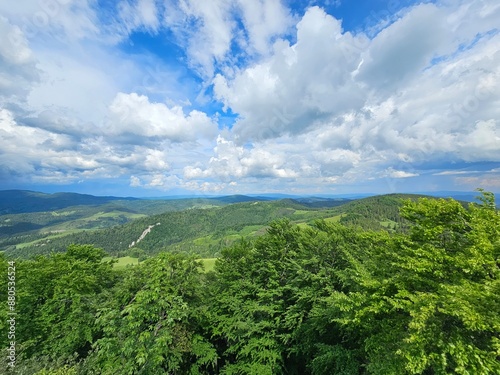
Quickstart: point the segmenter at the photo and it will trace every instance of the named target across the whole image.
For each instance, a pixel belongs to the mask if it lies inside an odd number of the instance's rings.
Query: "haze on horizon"
[[[50,192],[63,191],[122,196],[164,196],[174,194],[202,194],[211,195],[264,193],[315,194],[382,193],[449,190],[471,191],[478,187],[500,192],[500,5],[497,0],[444,0],[428,1],[332,0],[318,1],[282,0],[186,1],[163,0],[25,0],[0,4],[0,189],[23,189]]]

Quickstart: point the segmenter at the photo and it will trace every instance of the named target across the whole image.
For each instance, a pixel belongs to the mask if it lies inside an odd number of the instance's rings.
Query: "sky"
[[[209,195],[279,193],[307,195],[433,191],[471,191],[477,188],[500,192],[500,2],[496,0],[447,0],[425,1],[399,0],[207,0],[21,0],[0,3],[0,189],[22,189],[49,192],[64,191],[117,196],[161,196],[183,194]]]

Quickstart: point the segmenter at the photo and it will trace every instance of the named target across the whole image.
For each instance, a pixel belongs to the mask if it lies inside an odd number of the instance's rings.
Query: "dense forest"
[[[31,247],[25,254],[35,254],[49,252],[45,249],[33,249],[38,245],[47,243],[53,239],[81,232],[90,232],[123,224],[141,218],[168,212],[199,208],[217,207],[241,201],[251,200],[258,201],[265,198],[239,196],[204,198],[166,199],[141,199],[109,197],[98,197],[80,194],[61,193],[51,194],[17,190],[11,191],[0,191],[0,246],[8,251],[16,248],[16,245]],[[71,238],[66,241],[56,242],[55,248],[62,251],[66,248],[69,243],[78,242],[81,238]],[[85,233],[88,239],[90,233]]]
[[[105,251],[94,245],[67,245],[67,251],[17,260],[0,254],[1,275],[7,275],[15,267],[15,279],[0,278],[1,301],[12,301],[7,295],[8,286],[15,285],[15,303],[5,303],[0,311],[2,356],[0,362],[4,373],[37,375],[90,374],[208,374],[301,375],[344,374],[500,374],[500,216],[491,193],[482,192],[480,203],[463,204],[454,200],[424,198],[406,201],[393,221],[404,224],[405,230],[398,231],[352,225],[365,220],[358,207],[338,221],[317,219],[312,225],[294,225],[289,218],[261,217],[272,220],[264,234],[240,239],[221,250],[214,271],[205,272],[197,256],[173,251],[156,254],[138,265],[121,270],[113,267],[113,261],[103,261]],[[228,218],[201,209],[197,214],[206,216],[201,222],[216,222]],[[15,345],[15,368],[9,366],[8,349]],[[14,332],[8,313],[13,305],[16,311]],[[385,217],[394,211],[381,209],[370,214]],[[15,333],[15,339],[9,339],[7,332]],[[217,231],[216,223],[206,229]]]

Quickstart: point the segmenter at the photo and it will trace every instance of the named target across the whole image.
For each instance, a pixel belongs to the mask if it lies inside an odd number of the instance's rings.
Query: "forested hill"
[[[238,195],[222,197],[163,198],[147,199],[108,197],[97,197],[85,195],[64,193],[50,194],[22,191],[0,191],[0,195],[4,200],[4,213],[0,212],[0,249],[4,250],[15,245],[23,246],[35,243],[40,240],[63,236],[80,231],[107,228],[126,223],[135,219],[172,211],[179,211],[196,208],[208,208],[221,206],[239,202],[270,200],[266,197],[251,197]],[[61,202],[57,201],[60,196]]]
[[[102,206],[108,204],[114,204],[114,207],[142,214],[156,214],[168,211],[185,209],[193,207],[207,206],[217,206],[241,202],[274,200],[271,198],[267,197],[236,195],[217,197],[198,197],[180,198],[172,197],[148,199],[144,198],[105,196],[97,196],[85,194],[63,192],[50,194],[39,192],[24,190],[0,190],[0,215],[24,213],[47,212],[68,208],[77,207]]]
[[[310,207],[293,199],[285,199],[278,201],[262,201],[238,203],[202,209],[191,209],[144,217],[122,225],[96,230],[86,230],[68,234],[60,233],[19,245],[12,244],[7,248],[6,255],[10,257],[29,257],[39,254],[64,251],[71,244],[90,244],[102,248],[112,255],[127,255],[131,248],[138,248],[146,254],[151,255],[163,250],[173,250],[210,257],[217,256],[224,247],[243,237],[262,235],[271,221],[287,217],[294,223],[302,225],[310,224],[319,219],[376,230],[400,231],[405,228],[405,222],[398,213],[404,199],[418,197],[406,195],[385,195],[351,201],[339,206],[322,208]],[[331,201],[324,204],[329,207]]]
[[[100,205],[114,201],[121,200],[137,200],[137,198],[123,198],[107,196],[96,196],[84,194],[70,193],[59,193],[49,194],[38,192],[23,190],[4,190],[0,192],[0,215],[7,214],[52,211],[73,206],[86,205]]]
[[[31,255],[56,251],[63,251],[70,243],[81,243],[92,244],[102,248],[112,254],[127,250],[133,242],[149,254],[158,252],[166,247],[176,244],[183,244],[182,252],[190,252],[198,250],[215,252],[223,246],[222,239],[236,239],[245,234],[241,231],[246,230],[246,234],[262,228],[273,220],[288,217],[294,220],[306,219],[316,217],[315,211],[291,200],[237,203],[219,207],[187,209],[180,211],[174,211],[138,219],[128,223],[110,228],[77,232],[66,236],[53,238],[38,242],[32,245],[7,251],[8,255],[25,257]],[[148,227],[152,227],[149,233],[138,244],[137,241]],[[183,242],[191,240],[189,244]]]

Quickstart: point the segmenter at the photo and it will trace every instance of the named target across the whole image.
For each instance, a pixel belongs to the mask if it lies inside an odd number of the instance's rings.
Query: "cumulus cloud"
[[[399,14],[400,18],[385,28],[370,40],[366,35],[343,32],[340,21],[316,7],[310,8],[297,25],[297,42],[292,45],[283,41],[275,43],[275,53],[269,58],[240,71],[233,79],[218,74],[214,82],[215,95],[231,110],[241,115],[233,130],[239,145],[251,141],[257,144],[272,139],[279,143],[282,136],[306,142],[311,138],[322,147],[315,155],[329,155],[329,159],[313,159],[309,170],[322,171],[328,177],[328,170],[343,171],[346,175],[366,174],[368,169],[389,168],[386,176],[396,178],[416,176],[419,168],[440,158],[449,162],[464,161],[499,160],[498,130],[500,72],[498,65],[500,38],[490,18],[499,11],[491,2],[484,1],[481,6],[475,4],[476,14],[463,14],[463,4],[425,4],[406,9]],[[447,28],[451,25],[456,28],[466,27],[455,35]],[[334,167],[327,167],[331,160],[337,160]],[[338,161],[348,154],[343,165]]]
[[[423,4],[413,8],[401,18],[383,30],[374,38],[366,49],[361,52],[362,63],[357,72],[357,79],[368,84],[369,88],[390,93],[407,85],[407,81],[420,74],[423,69],[427,66],[433,57],[440,56],[450,51],[453,45],[447,23],[442,22],[448,11],[433,4]]]
[[[217,139],[217,144],[214,150],[214,155],[210,159],[207,166],[203,167],[199,166],[186,166],[184,169],[184,177],[191,179],[210,177],[215,177],[225,181],[229,181],[234,178],[250,177],[261,178],[275,177],[282,178],[292,178],[297,176],[296,172],[290,168],[287,168],[285,158],[283,154],[276,152],[271,152],[262,148],[245,149],[244,147],[238,146],[232,141],[224,139],[220,135]]]
[[[12,113],[4,109],[0,111],[0,148],[2,151],[0,162],[4,173],[7,173],[19,178],[28,178],[32,175],[35,179],[38,175],[46,175],[61,169],[80,170],[82,171],[92,169],[97,167],[96,162],[77,150],[76,145],[72,139],[64,135],[52,133],[42,129],[23,126],[16,123]]]
[[[133,187],[138,187],[142,186],[141,180],[137,177],[132,175],[130,178],[130,186]]]
[[[154,137],[166,138],[174,142],[192,141],[200,137],[209,137],[214,135],[217,127],[205,113],[195,110],[191,111],[188,115],[184,114],[182,107],[178,106],[170,107],[163,103],[151,103],[147,97],[142,95],[118,93],[109,108],[110,114],[110,120],[105,132],[113,136],[117,136],[121,134],[131,134],[137,136],[149,138],[156,138]]]
[[[300,133],[332,114],[340,115],[351,110],[358,110],[364,102],[363,88],[354,81],[351,75],[360,62],[346,59],[344,54],[346,46],[353,42],[353,38],[364,38],[363,36],[353,37],[350,33],[342,34],[340,21],[327,14],[320,8],[314,7],[308,10],[297,26],[297,43],[292,45],[285,41],[275,43],[273,56],[265,61],[243,70],[232,80],[218,74],[214,81],[214,90],[216,95],[227,107],[240,114],[241,118],[235,127],[235,132],[245,139],[263,139],[278,136],[285,133]]]
[[[462,154],[465,161],[477,161],[488,160],[498,162],[500,162],[500,126],[494,118],[488,121],[480,121],[476,123],[472,131],[468,134],[464,135],[458,144],[460,154]]]
[[[172,168],[170,161],[176,155],[168,143],[160,141],[152,145],[125,145],[113,142],[113,139],[101,136],[91,136],[77,139],[69,135],[35,127],[22,125],[16,122],[12,113],[7,110],[0,110],[0,163],[2,175],[9,175],[13,178],[24,182],[49,181],[56,183],[72,182],[87,178],[116,178],[128,173],[135,177],[130,179],[133,185],[139,186],[142,178],[152,180],[146,183],[153,185],[159,185],[162,180],[158,176],[169,172]]]
[[[498,74],[492,54],[499,42],[496,36],[478,42],[471,50],[474,61],[466,61],[468,51],[456,52],[465,36],[453,39],[453,35],[440,22],[451,9],[425,4],[413,8],[370,41],[363,34],[355,35],[342,31],[340,22],[317,7],[310,8],[297,25],[297,42],[293,45],[283,42],[276,43],[274,55],[269,59],[243,70],[232,80],[218,74],[214,82],[214,90],[217,96],[227,107],[240,114],[241,119],[234,130],[245,140],[279,136],[285,133],[299,133],[332,119],[339,121],[351,112],[364,117],[377,116],[374,110],[385,110],[384,105],[392,103],[392,114],[396,115],[407,102],[401,103],[401,99],[408,99],[411,94],[418,103],[430,102],[429,94],[435,102],[433,106],[420,108],[421,113],[427,108],[429,112],[441,106],[454,104],[455,90],[460,90],[462,98],[474,91],[473,84],[479,85],[478,74],[487,72],[493,76]],[[455,51],[444,64],[434,63],[433,58]],[[465,74],[469,77],[467,86],[456,78]],[[476,35],[467,35],[470,43]],[[419,110],[415,103],[413,111]]]

